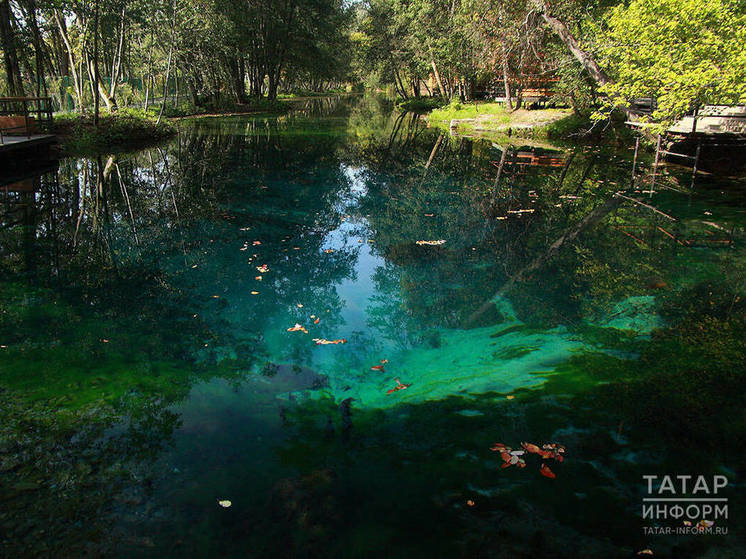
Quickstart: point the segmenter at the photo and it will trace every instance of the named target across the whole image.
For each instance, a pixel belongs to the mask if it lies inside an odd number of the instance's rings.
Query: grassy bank
[[[577,114],[568,109],[541,109],[508,111],[502,103],[452,103],[441,108],[433,110],[428,117],[429,124],[466,134],[497,133],[539,140],[600,140],[613,144],[623,144],[629,141],[633,134],[623,125],[623,120],[603,123],[591,120],[590,115]]]
[[[432,111],[428,118],[431,124],[464,132],[499,132],[538,138],[551,138],[562,137],[576,129],[578,124],[578,120],[569,109],[514,110],[509,112],[501,103],[452,103],[444,107]]]
[[[282,114],[290,110],[289,104],[280,100],[253,99],[248,103],[238,103],[226,101],[215,102],[206,101],[199,105],[187,104],[166,107],[163,112],[163,118],[158,122],[160,107],[154,106],[147,110],[123,108],[114,113],[101,113],[98,126],[94,126],[92,114],[64,113],[55,116],[55,132],[58,136],[63,153],[67,155],[90,155],[95,153],[124,151],[156,144],[175,134],[176,129],[172,122],[180,119],[213,116],[266,113],[271,114]]]
[[[157,117],[143,111],[121,110],[114,114],[105,114],[100,116],[98,128],[95,126],[92,115],[67,114],[55,116],[55,132],[58,136],[63,152],[68,155],[85,155],[103,152],[121,151],[160,142],[176,133],[175,127],[164,119],[157,124]]]

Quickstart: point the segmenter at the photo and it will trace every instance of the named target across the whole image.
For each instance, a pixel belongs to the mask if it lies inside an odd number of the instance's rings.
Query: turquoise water
[[[312,102],[285,116],[208,118],[183,123],[173,141],[141,152],[61,161],[58,171],[17,183],[3,193],[0,397],[3,403],[1,544],[8,556],[389,557],[627,557],[648,547],[661,557],[737,556],[744,539],[737,518],[743,480],[744,259],[745,179],[700,176],[692,189],[690,171],[669,167],[651,185],[646,160],[633,186],[631,149],[551,145],[537,140],[452,138],[413,115],[396,113],[387,101],[369,97]],[[732,518],[715,522],[729,534],[651,535],[644,528],[683,524],[641,518],[645,474],[727,475]],[[502,469],[496,441],[517,449],[523,441],[565,445],[566,461],[545,460],[557,478],[539,475],[539,456],[525,456],[527,467]]]

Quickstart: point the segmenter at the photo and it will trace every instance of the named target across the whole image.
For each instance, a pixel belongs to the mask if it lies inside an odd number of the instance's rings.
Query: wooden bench
[[[36,125],[34,117],[28,116],[0,116],[0,143],[2,143],[4,135],[20,135],[29,137],[36,132]]]

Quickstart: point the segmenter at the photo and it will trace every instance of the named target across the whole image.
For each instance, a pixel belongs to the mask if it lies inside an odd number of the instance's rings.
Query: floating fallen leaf
[[[507,394],[506,399],[511,400],[515,398],[515,396],[513,395],[508,395]]]
[[[218,295],[211,295],[213,296],[211,297],[216,299],[221,297]]]
[[[650,549],[646,549],[639,551],[636,555],[640,557],[645,556],[653,556],[653,551]]]
[[[255,276],[255,278],[254,279],[258,281],[262,281],[262,277],[260,274],[259,276]]]
[[[539,447],[535,444],[531,443],[522,442],[521,445],[527,452],[537,454],[543,454],[544,451]]]
[[[6,349],[7,347],[7,345],[0,345],[0,349]]]
[[[381,364],[385,364],[389,362],[387,359],[381,359],[380,362]]]
[[[506,216],[498,216],[493,219],[500,220],[506,220],[509,218]]]
[[[253,247],[254,246],[258,246],[262,244],[261,241],[257,240],[256,240],[252,242]]]
[[[312,340],[318,345],[332,345],[343,344],[347,343],[347,339],[338,339],[334,340],[320,339],[317,338]]]
[[[303,308],[304,305],[299,303],[297,305],[298,308]]]
[[[109,340],[107,339],[102,339],[102,343],[109,343]]]
[[[475,502],[472,500],[467,500],[466,504],[470,507],[471,507],[475,506]]]
[[[320,321],[320,319],[318,318],[316,318],[313,323],[316,324],[318,324]]]
[[[512,214],[532,213],[535,212],[535,209],[520,209],[518,210],[508,210],[507,213]]]
[[[268,272],[269,270],[268,266],[266,264],[262,264],[261,266],[256,267],[256,268],[259,272],[264,273]]]
[[[540,472],[542,476],[552,479],[556,479],[556,476],[546,464],[542,463],[540,467]]]
[[[432,213],[424,213],[425,217],[432,217],[435,215]]]
[[[335,251],[332,249],[325,249],[323,252],[327,254],[333,253]]]
[[[390,394],[397,391],[406,389],[412,385],[412,383],[401,383],[399,379],[397,377],[394,381],[398,384],[393,388],[388,390],[386,394]]]
[[[499,452],[500,456],[503,461],[501,468],[506,468],[515,465],[523,469],[527,463],[520,457],[526,453],[539,455],[543,459],[554,459],[562,463],[565,450],[563,446],[556,443],[548,443],[540,446],[527,442],[521,442],[522,450],[513,450],[502,443],[494,443],[490,450],[495,452]],[[543,476],[554,479],[556,476],[546,464],[542,462],[540,468],[540,472]]]
[[[553,458],[559,462],[563,462],[564,458],[563,455],[565,452],[565,447],[556,443],[548,443],[541,446],[545,451],[549,451],[550,455],[549,457]]]
[[[233,503],[229,500],[219,500],[218,503],[221,507],[225,508],[229,508],[232,504]]]
[[[297,323],[292,327],[287,329],[288,332],[302,331],[303,332],[307,334],[308,334],[308,332],[306,328],[301,325]]]
[[[194,269],[198,267],[198,266],[199,265],[195,264],[190,267],[193,269]]]
[[[257,291],[251,291],[252,296],[253,295],[256,295],[260,293]]]
[[[244,227],[240,228],[240,231],[247,231],[251,229],[250,227]]]
[[[300,250],[300,247],[295,246],[294,248],[293,246],[293,250]]]
[[[433,246],[437,246],[445,244],[446,240],[440,239],[442,240],[420,240],[416,241],[416,244],[421,246],[424,245]]]
[[[377,365],[371,367],[371,370],[382,371],[380,372],[385,372],[384,367],[383,365]]]
[[[198,314],[194,314],[193,317],[193,318],[197,318],[198,316]]]

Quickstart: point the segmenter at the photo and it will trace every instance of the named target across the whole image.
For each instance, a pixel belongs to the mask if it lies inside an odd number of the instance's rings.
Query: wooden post
[[[692,179],[691,188],[694,188],[696,176],[697,173],[701,149],[701,139],[697,145],[694,162],[693,170],[692,175]]]
[[[652,196],[654,189],[657,172],[659,161],[660,150],[661,142],[661,135],[659,134],[657,138],[656,152],[655,157],[653,172],[650,190],[650,196],[652,199]]]
[[[632,170],[631,181],[631,187],[634,187],[636,169],[639,147],[639,142],[640,140],[639,135],[636,137],[636,141],[634,155]]]
[[[31,132],[29,122],[29,116],[28,103],[26,99],[24,99],[23,102],[24,117],[27,136],[29,140],[31,136]]]

